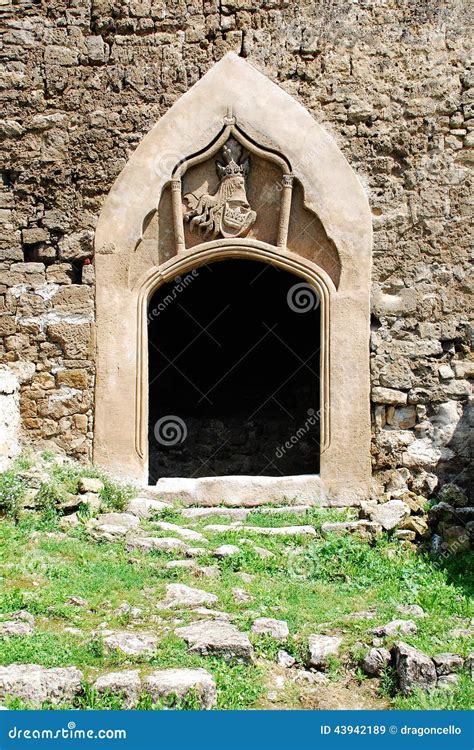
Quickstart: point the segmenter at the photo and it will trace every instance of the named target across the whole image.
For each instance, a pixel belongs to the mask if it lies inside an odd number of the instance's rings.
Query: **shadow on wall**
[[[434,470],[439,482],[440,487],[447,483],[452,483],[462,488],[471,502],[473,500],[474,478],[473,448],[474,448],[473,432],[474,422],[474,410],[471,404],[457,402],[458,407],[463,409],[450,439],[445,444],[438,462]],[[436,423],[434,417],[431,421]],[[434,437],[436,438],[436,425]],[[442,418],[441,414],[440,423]]]
[[[474,511],[472,499],[473,480],[472,451],[472,406],[458,402],[448,402],[439,406],[437,416],[430,418],[434,428],[432,438],[434,445],[441,443],[441,457],[433,470],[438,479],[440,487],[435,504],[431,506],[428,516],[431,536],[430,546],[435,565],[446,573],[448,582],[463,590],[466,596],[474,596],[474,555],[469,553],[474,547]],[[457,411],[457,422],[446,425],[448,413],[452,417]],[[443,443],[443,430],[451,430],[450,438]]]

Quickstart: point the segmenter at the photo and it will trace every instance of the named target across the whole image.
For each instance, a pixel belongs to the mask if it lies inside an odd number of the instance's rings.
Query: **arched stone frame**
[[[183,95],[142,141],[112,188],[100,216],[96,234],[97,379],[94,442],[94,461],[124,476],[147,483],[147,455],[145,433],[147,427],[146,306],[151,294],[161,283],[200,264],[230,257],[255,258],[290,270],[318,288],[322,303],[321,330],[323,355],[321,361],[323,421],[323,444],[320,475],[325,491],[330,495],[365,495],[370,481],[369,343],[369,298],[371,259],[371,222],[369,204],[359,181],[334,142],[301,105],[236,55],[230,53],[209,71],[187,94]],[[304,191],[305,206],[318,216],[339,254],[342,269],[337,289],[322,268],[283,247],[246,239],[220,240],[183,250],[162,264],[148,264],[133,285],[129,283],[130,260],[143,235],[144,220],[156,210],[163,188],[171,182],[173,168],[189,155],[205,151],[220,130],[230,107],[249,132],[260,134],[261,141],[278,145],[279,152],[287,157]]]
[[[147,330],[147,317],[149,301],[159,286],[200,266],[211,263],[233,258],[255,260],[270,264],[295,274],[313,286],[317,291],[320,302],[320,393],[321,413],[321,456],[330,445],[330,419],[328,383],[329,377],[330,303],[330,295],[335,289],[334,284],[325,272],[314,264],[288,252],[276,252],[274,246],[261,242],[235,239],[231,242],[222,240],[205,243],[181,254],[161,266],[150,270],[137,284],[137,345],[136,410],[137,414],[135,442],[136,451],[141,458],[146,459],[148,421],[147,417],[148,381],[147,353],[148,349]]]

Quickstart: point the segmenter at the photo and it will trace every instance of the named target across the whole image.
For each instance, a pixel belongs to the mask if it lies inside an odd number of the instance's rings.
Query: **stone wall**
[[[298,100],[330,131],[367,189],[374,216],[372,369],[374,426],[373,459],[382,490],[403,481],[428,495],[438,479],[467,485],[467,408],[473,365],[469,358],[468,235],[474,117],[472,73],[469,69],[468,2],[453,0],[382,0],[345,2],[270,0],[231,0],[227,3],[144,0],[0,1],[4,112],[0,133],[3,140],[2,188],[0,193],[1,243],[0,331],[4,361],[21,373],[20,403],[24,443],[51,443],[77,457],[90,457],[93,428],[94,353],[94,275],[91,263],[93,233],[102,203],[133,148],[170,105],[228,51],[240,53]]]

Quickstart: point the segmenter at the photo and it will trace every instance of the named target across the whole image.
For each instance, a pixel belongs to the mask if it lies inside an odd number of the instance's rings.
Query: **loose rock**
[[[279,650],[277,656],[277,662],[279,666],[286,668],[291,668],[296,662],[295,658],[287,652],[283,650]]]
[[[417,617],[422,618],[426,617],[426,613],[420,605],[414,604],[408,605],[397,605],[397,611],[403,614],[407,615],[411,615]]]
[[[362,661],[362,668],[367,675],[379,677],[383,670],[387,667],[390,662],[391,658],[390,652],[384,648],[371,648]]]
[[[170,553],[175,552],[187,554],[190,550],[183,541],[170,537],[128,537],[126,544],[126,549],[129,551],[139,550],[145,552],[153,550],[157,550]]]
[[[437,677],[435,665],[432,659],[422,652],[417,649],[402,642],[397,642],[394,646],[392,652],[395,662],[400,688],[403,694],[407,695],[412,692],[414,688],[419,688],[423,690],[428,690],[434,688],[437,682]]]
[[[176,534],[186,540],[193,541],[206,542],[204,535],[199,532],[190,529],[184,528],[175,524],[166,522],[160,522],[155,522],[154,526],[162,530],[171,532]]]
[[[96,680],[94,687],[98,694],[108,693],[121,694],[124,698],[124,708],[127,709],[133,708],[137,703],[141,690],[141,682],[138,670],[125,670],[118,672],[113,672],[103,675]]]
[[[155,514],[170,506],[168,504],[160,501],[144,497],[136,497],[129,501],[127,508],[127,512],[144,519],[149,518]]]
[[[101,480],[97,478],[87,477],[83,477],[79,478],[78,489],[81,494],[92,492],[91,493],[99,494],[104,488],[104,484]]]
[[[324,670],[328,665],[328,658],[333,656],[337,657],[343,640],[342,637],[325,635],[314,634],[309,636],[309,666]]]
[[[286,621],[263,617],[257,619],[254,621],[251,629],[253,633],[260,634],[267,634],[280,641],[286,641],[289,636],[289,632],[288,625]]]
[[[104,636],[103,641],[105,650],[110,652],[117,651],[130,656],[149,656],[153,655],[158,644],[158,639],[154,634],[148,633],[142,633],[131,631],[117,631]]]
[[[413,634],[417,632],[417,627],[414,621],[410,620],[393,620],[385,625],[374,628],[370,631],[377,636],[387,636],[391,637],[396,636]]]
[[[235,545],[228,544],[224,544],[216,548],[213,553],[217,558],[224,558],[233,556],[240,553],[240,548]]]
[[[220,621],[207,620],[194,623],[188,626],[176,629],[175,633],[186,641],[190,645],[190,650],[206,655],[215,654],[227,659],[236,658],[246,662],[251,662],[253,654],[253,648],[246,634],[240,631],[234,626],[228,623]]]
[[[182,701],[191,691],[197,702],[200,709],[211,709],[216,705],[217,697],[216,685],[214,679],[205,669],[172,669],[158,670],[149,675],[143,682],[143,686],[155,702],[164,701],[168,704],[169,699]]]
[[[433,659],[436,669],[437,675],[440,676],[460,671],[464,665],[464,660],[460,655],[451,653],[444,653],[436,655]]]
[[[12,620],[10,621],[6,621],[0,622],[0,638],[13,637],[20,637],[31,636],[34,632],[34,627],[30,623],[19,620]]]
[[[238,587],[233,587],[232,592],[235,603],[248,603],[253,601],[254,597],[248,593],[245,589]]]
[[[385,503],[373,506],[365,506],[363,509],[364,516],[368,518],[372,521],[381,525],[384,529],[388,531],[393,529],[405,520],[410,515],[410,507],[400,500],[391,500]]]
[[[0,700],[4,700],[7,696],[16,697],[35,708],[40,708],[44,701],[48,701],[55,705],[65,702],[72,702],[77,695],[81,692],[83,676],[82,672],[74,667],[48,669],[36,664],[13,664],[6,667],[0,666]]]
[[[194,607],[204,605],[213,604],[218,601],[218,597],[214,594],[182,584],[168,584],[166,587],[166,594],[165,599],[158,603],[158,608],[181,608]]]

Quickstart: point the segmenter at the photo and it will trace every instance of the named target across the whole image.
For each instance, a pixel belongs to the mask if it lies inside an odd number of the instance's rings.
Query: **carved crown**
[[[222,146],[222,153],[225,164],[218,161],[216,163],[217,174],[221,180],[234,176],[239,175],[247,176],[250,164],[249,157],[242,158],[242,147],[235,139],[231,138]]]

